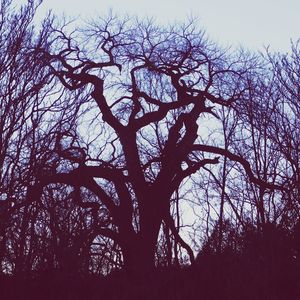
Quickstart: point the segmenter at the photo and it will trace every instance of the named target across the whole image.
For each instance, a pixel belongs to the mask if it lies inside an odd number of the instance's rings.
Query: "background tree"
[[[26,187],[33,183],[35,175],[47,153],[40,153],[41,147],[36,144],[42,137],[42,128],[38,128],[49,106],[46,101],[48,92],[53,89],[49,74],[45,72],[45,64],[39,52],[38,47],[48,48],[47,37],[51,20],[46,20],[38,34],[32,24],[36,9],[39,5],[38,1],[31,1],[17,11],[13,7],[12,1],[7,1],[1,1],[0,14],[0,83],[1,87],[0,102],[0,171],[1,222],[0,226],[1,244],[0,258],[4,269],[10,269],[18,268],[18,264],[15,259],[13,265],[8,262],[12,252],[17,251],[18,260],[22,260],[22,253],[26,252],[26,232],[28,223],[29,207],[30,203],[25,204],[26,194]],[[17,248],[13,247],[17,243]]]
[[[49,244],[51,207],[47,207],[49,200],[49,193],[44,195],[45,199],[38,199],[34,197],[31,187],[38,182],[38,178],[56,172],[56,167],[62,169],[68,162],[65,158],[72,149],[72,130],[78,106],[70,96],[66,104],[67,96],[58,85],[40,51],[41,47],[44,51],[50,47],[49,37],[53,20],[50,15],[38,26],[34,26],[34,16],[41,1],[29,1],[17,9],[13,1],[2,1],[0,11],[1,18],[0,29],[0,84],[1,88],[0,101],[0,198],[0,256],[2,269],[5,273],[24,274],[47,267],[53,268],[58,264],[54,261],[51,266],[47,251],[53,252],[53,242]],[[56,232],[52,232],[53,240],[57,239]]]

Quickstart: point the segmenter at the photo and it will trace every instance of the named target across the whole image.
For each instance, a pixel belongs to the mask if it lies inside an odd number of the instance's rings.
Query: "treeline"
[[[299,298],[300,244],[300,55],[298,43],[293,43],[289,54],[265,52],[261,54],[223,49],[208,39],[194,21],[167,27],[158,26],[152,21],[117,17],[112,14],[89,21],[83,28],[73,30],[73,25],[50,14],[38,24],[34,20],[40,1],[30,1],[18,8],[12,0],[2,0],[0,10],[0,269],[2,281],[13,289],[14,278],[29,286],[39,282],[47,290],[46,284],[56,286],[74,281],[73,291],[80,287],[94,299],[100,286],[112,297],[118,297],[112,286],[120,283],[120,292],[132,288],[128,295],[138,296],[134,279],[141,278],[150,285],[139,290],[155,297],[154,286],[175,299],[191,298],[196,294],[211,299],[293,299]],[[171,288],[170,282],[178,285]]]

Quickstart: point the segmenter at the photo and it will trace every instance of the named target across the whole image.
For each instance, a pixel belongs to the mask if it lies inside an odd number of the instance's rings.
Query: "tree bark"
[[[135,276],[146,276],[150,274],[154,271],[155,267],[155,254],[156,250],[157,242],[161,221],[157,218],[154,220],[149,220],[147,226],[144,221],[143,226],[139,232],[129,236],[124,236],[125,240],[122,247],[123,252],[124,266],[125,271],[130,275]]]

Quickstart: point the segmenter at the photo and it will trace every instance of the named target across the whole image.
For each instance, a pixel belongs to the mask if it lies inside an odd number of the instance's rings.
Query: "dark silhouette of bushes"
[[[222,251],[218,252],[215,246],[216,242],[214,239],[218,226],[216,225],[213,233],[204,245],[197,258],[197,267],[202,275],[205,274],[202,279],[213,288],[219,291],[220,295],[220,299],[296,299],[300,294],[300,270],[299,265],[300,259],[298,250],[299,246],[295,238],[298,228],[297,224],[292,230],[288,230],[270,223],[265,225],[262,231],[257,229],[251,224],[246,224],[240,232],[237,232],[229,222],[226,222]]]
[[[246,225],[241,231],[236,231],[233,225],[226,221],[224,228],[224,239],[221,252],[218,252],[214,238],[218,236],[216,227],[198,255],[194,266],[168,267],[158,267],[151,273],[146,274],[142,277],[130,277],[126,271],[118,270],[113,271],[107,276],[94,276],[86,274],[67,274],[56,270],[35,274],[30,277],[9,277],[1,276],[1,286],[5,288],[5,299],[110,299],[114,300],[121,299],[127,300],[132,299],[189,299],[193,300],[200,299],[254,299],[269,300],[299,299],[300,293],[300,281],[299,246],[296,242],[295,237],[298,233],[298,224],[291,230],[287,230],[273,224],[267,224],[262,232],[250,224]]]

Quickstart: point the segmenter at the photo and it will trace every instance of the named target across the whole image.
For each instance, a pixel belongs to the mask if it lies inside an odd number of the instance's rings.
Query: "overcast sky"
[[[81,1],[75,0],[45,0],[39,12],[42,13],[48,9],[52,9],[55,13],[81,17],[86,18],[107,12],[111,8],[117,13],[128,13],[132,15],[155,17],[159,22],[166,23],[170,23],[175,20],[184,20],[191,14],[198,17],[200,24],[206,31],[209,37],[223,45],[231,45],[235,46],[242,45],[248,49],[257,50],[262,50],[264,46],[270,45],[272,50],[288,51],[291,38],[295,41],[300,38],[300,0],[254,0],[250,1],[240,0],[149,0],[85,0]]]

